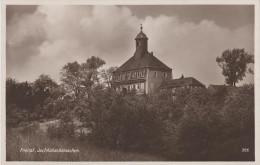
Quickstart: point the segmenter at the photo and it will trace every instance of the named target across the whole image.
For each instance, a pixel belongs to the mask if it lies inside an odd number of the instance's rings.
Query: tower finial
[[[140,26],[141,32],[143,28],[142,25],[143,24],[140,24],[141,28]]]

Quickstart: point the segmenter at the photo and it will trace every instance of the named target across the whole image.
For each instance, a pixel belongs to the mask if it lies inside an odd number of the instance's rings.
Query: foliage
[[[35,103],[36,104],[40,104],[42,107],[45,100],[50,97],[50,98],[54,98],[54,99],[59,97],[62,93],[62,92],[58,86],[58,85],[55,81],[51,79],[49,75],[47,75],[41,74],[38,79],[36,79],[32,85],[33,91],[33,99]]]
[[[182,109],[184,113],[181,119],[177,125],[177,141],[175,146],[178,152],[173,153],[172,158],[179,160],[254,160],[254,146],[252,143],[254,140],[254,91],[253,85],[245,86],[236,88],[228,87],[220,88],[216,93],[212,94],[205,90],[192,92],[185,97],[186,106]],[[251,149],[252,153],[241,156],[241,146],[245,146]],[[231,139],[236,140],[233,143]],[[220,95],[223,99],[219,99]]]
[[[81,89],[80,71],[81,66],[75,61],[76,62],[66,64],[62,69],[61,76],[61,81],[66,85],[66,89],[74,94],[76,98],[79,96]]]
[[[46,138],[53,140],[76,142],[76,141],[92,143],[104,148],[109,148],[114,150],[132,152],[144,152],[159,155],[171,160],[199,161],[204,160],[254,160],[254,85],[251,84],[240,87],[224,86],[217,89],[214,93],[210,92],[205,89],[193,90],[186,88],[177,91],[174,95],[169,91],[162,92],[145,95],[136,95],[134,90],[129,93],[118,93],[111,88],[108,83],[113,69],[100,71],[99,70],[105,63],[102,59],[95,57],[90,57],[85,63],[79,64],[76,62],[66,64],[63,68],[61,74],[61,80],[63,84],[59,85],[47,75],[40,75],[38,79],[32,83],[24,82],[19,82],[10,78],[6,80],[6,95],[7,107],[6,115],[7,128],[24,126],[36,121],[43,119],[47,119],[54,118],[59,120],[59,124],[48,126]],[[84,135],[88,137],[79,139],[75,138],[75,130],[81,128],[85,128],[92,129],[90,135]],[[243,57],[243,51],[234,50],[235,53],[240,52],[239,59],[241,63],[247,60]],[[250,153],[241,155],[241,147],[250,148]],[[78,118],[83,124],[79,126],[74,123],[75,118]],[[100,73],[105,81],[104,83],[100,82]],[[232,65],[233,57],[227,57]],[[28,131],[33,133],[33,125]],[[24,130],[23,135],[29,133]],[[248,66],[240,64],[242,66]]]
[[[101,76],[104,82],[107,86],[111,88],[112,87],[111,84],[113,72],[119,67],[113,66],[111,67],[110,68],[101,70]]]
[[[129,95],[124,96],[120,94],[114,94],[113,98],[113,102],[109,110],[103,112],[102,117],[100,123],[97,123],[92,135],[94,141],[99,145],[130,151],[132,150],[141,152],[158,151],[160,143],[160,138],[162,130],[162,126],[158,117],[155,112],[147,109],[146,104],[146,98],[141,96]]]
[[[245,77],[246,72],[248,72],[252,73],[252,71],[250,68],[248,71],[248,66],[249,64],[254,62],[254,60],[253,55],[248,54],[244,49],[236,49],[230,50],[228,49],[223,52],[221,57],[217,57],[216,60],[221,68],[222,70],[222,74],[226,77],[225,81],[228,85],[235,86],[235,85],[238,81],[243,79],[243,77]]]
[[[6,83],[6,101],[7,105],[9,105],[16,102],[17,96],[16,97],[17,92],[16,91],[18,87],[18,83],[15,79],[9,78],[7,78]]]
[[[64,94],[64,92],[60,86],[53,80],[47,75],[41,75],[33,83],[23,82],[19,82],[9,77],[6,82],[6,93],[7,119],[7,123],[8,127],[12,127],[17,126],[22,122],[30,122],[34,120],[38,120],[44,118],[49,118],[53,117],[58,114],[60,110],[57,106],[59,106],[58,102]]]
[[[55,90],[57,89],[58,85],[55,81],[51,79],[49,75],[41,74],[38,79],[36,79],[33,86],[34,88],[34,92],[39,92],[37,91],[45,92],[50,94],[54,94]]]
[[[8,78],[6,82],[6,103],[10,105],[11,104],[16,104],[17,106],[18,107],[22,109],[32,110],[34,106],[34,103],[32,102],[33,98],[32,85],[26,81],[27,82],[24,82],[20,83],[13,79],[9,78]]]
[[[47,130],[47,134],[50,139],[56,138],[57,139],[74,139],[75,137],[75,127],[73,123],[71,122],[61,122],[58,126],[54,125],[49,125],[48,129]]]
[[[48,126],[47,133],[48,137],[52,139],[53,138],[62,139],[60,138],[69,139],[74,139],[75,137],[75,126],[72,120],[72,116],[70,111],[69,110],[65,110],[65,111],[60,112],[58,117],[59,119],[59,123],[57,124],[52,124]]]
[[[210,149],[211,144],[219,138],[220,132],[223,128],[222,127],[220,119],[217,112],[218,106],[214,104],[212,98],[208,92],[204,91],[195,91],[186,96],[186,105],[183,109],[183,116],[181,120],[178,125],[178,138],[177,147],[180,152],[179,155],[179,159],[184,160],[188,159],[189,160],[200,160],[207,159],[203,154],[204,151]]]
[[[226,134],[236,136],[240,136],[254,132],[254,85],[245,85],[241,87],[240,87],[229,92],[229,95],[226,97],[225,102],[220,112],[222,118],[224,123],[229,126],[225,133]]]
[[[90,92],[93,85],[99,81],[98,74],[98,69],[105,64],[105,61],[97,57],[92,56],[92,57],[88,59],[85,63],[79,64],[76,62],[66,64],[62,69],[61,74],[61,80],[65,85],[66,89],[71,93],[68,93],[74,95],[76,99],[80,97],[78,96],[90,98],[91,96]]]
[[[23,109],[22,109],[18,107],[14,104],[10,104],[6,106],[6,122],[7,128],[19,126],[17,125],[21,123],[29,120],[30,116],[27,110]]]
[[[92,140],[99,145],[128,151],[131,150],[143,152],[159,153],[170,160],[191,160],[195,161],[210,160],[254,160],[254,152],[254,89],[253,85],[247,85],[238,88],[226,87],[220,88],[213,94],[204,89],[191,91],[186,89],[179,91],[175,100],[173,101],[170,93],[166,92],[148,96],[114,94],[112,104],[109,110],[102,111],[101,120],[93,129]],[[247,146],[253,153],[241,155],[241,146]]]

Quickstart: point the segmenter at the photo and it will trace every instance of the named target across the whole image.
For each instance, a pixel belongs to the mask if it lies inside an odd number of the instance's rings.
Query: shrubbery
[[[92,137],[96,144],[124,150],[129,151],[138,151],[143,152],[158,151],[159,147],[161,143],[161,139],[163,129],[161,120],[160,119],[156,112],[151,110],[147,108],[147,102],[145,97],[132,95],[127,95],[115,94],[113,97],[113,101],[111,106],[108,110],[103,112],[101,117],[101,121],[97,124],[93,131]]]
[[[190,93],[183,98],[186,103],[184,108],[182,109],[184,113],[181,120],[177,125],[178,129],[176,146],[179,154],[174,153],[174,157],[179,160],[254,160],[254,89],[253,85],[239,87],[228,87],[220,88],[215,94],[209,94],[207,90],[203,90]],[[241,153],[243,146],[251,149],[252,153]]]
[[[62,122],[57,125],[50,125],[47,130],[47,134],[49,138],[53,138],[62,139],[62,138],[67,139],[74,139],[75,137],[75,128],[74,124],[70,122],[71,123],[66,122]]]
[[[113,67],[107,70],[99,71],[100,67],[104,65],[105,61],[97,57],[91,57],[81,64],[75,62],[66,64],[61,71],[61,80],[62,84],[59,85],[47,75],[40,75],[39,78],[32,83],[24,82],[19,83],[15,79],[8,78],[6,82],[6,120],[7,128],[16,127],[24,127],[35,121],[39,121],[52,118],[59,119],[59,124],[49,126],[47,133],[50,138],[64,139],[75,139],[75,129],[79,130],[85,128],[92,129],[90,134],[86,139],[85,135],[78,138],[100,146],[127,151],[147,152],[163,156],[170,160],[254,160],[254,85],[245,85],[241,87],[236,87],[224,86],[212,93],[205,89],[199,90],[192,90],[188,89],[178,90],[173,97],[171,92],[160,92],[147,95],[135,95],[134,89],[129,93],[124,92],[120,93],[116,93],[111,87],[111,78]],[[241,153],[242,148],[246,148],[250,149],[250,153]],[[77,125],[73,122],[76,117],[81,123]],[[103,77],[103,84],[100,77]]]
[[[42,119],[47,119],[52,118],[57,116],[57,115],[62,109],[65,102],[61,99],[64,94],[64,89],[60,86],[53,80],[47,75],[41,74],[39,78],[32,83],[24,82],[18,82],[14,79],[8,78],[6,82],[6,97],[7,127],[16,127],[22,122],[27,122],[38,121]]]
[[[115,94],[113,96],[112,105],[101,113],[101,119],[93,129],[92,140],[99,145],[129,151],[134,151],[155,153],[159,153],[171,160],[254,160],[254,88],[252,84],[237,88],[227,87],[220,88],[216,93],[212,94],[205,90],[190,91],[184,90],[180,92],[174,101],[168,92],[154,95],[146,96]],[[251,154],[241,154],[241,150],[244,145],[252,150]]]
[[[48,117],[57,116],[60,120],[60,124],[49,126],[47,133],[50,138],[56,138],[75,139],[75,126],[71,120],[77,116],[83,124],[82,127],[92,127],[91,134],[86,137],[80,139],[100,146],[127,151],[142,152],[159,154],[170,160],[254,160],[254,85],[245,85],[241,87],[230,87],[224,86],[218,89],[215,93],[211,93],[206,90],[200,90],[190,91],[186,89],[178,92],[174,100],[170,92],[164,92],[148,95],[142,95],[115,93],[112,90],[101,85],[94,85],[89,92],[88,98],[75,98],[68,96],[62,98],[58,97],[52,97],[46,98],[43,105],[37,104],[32,112],[21,108],[16,104],[7,103],[7,126],[12,127],[27,121],[33,121],[33,119],[39,119],[43,116]],[[244,153],[241,152],[242,148],[250,148],[250,153]]]
[[[65,111],[59,114],[59,122],[54,124],[49,125],[47,130],[47,134],[49,138],[65,139],[69,139],[71,140],[75,138],[75,126],[73,122],[71,117],[70,112],[66,111]]]

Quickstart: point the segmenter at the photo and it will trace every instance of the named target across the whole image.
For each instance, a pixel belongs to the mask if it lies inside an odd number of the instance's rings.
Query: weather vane
[[[143,24],[140,24],[141,28],[140,26],[141,32],[143,28],[142,25]]]

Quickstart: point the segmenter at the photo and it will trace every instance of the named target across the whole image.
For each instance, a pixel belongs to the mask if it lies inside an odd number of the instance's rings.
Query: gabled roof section
[[[162,62],[151,53],[147,52],[136,52],[134,56],[133,56],[117,69],[115,72],[120,72],[132,70],[144,68],[155,68],[160,69],[173,70],[170,68]]]
[[[161,90],[163,88],[175,88],[189,86],[196,86],[205,87],[205,85],[204,85],[200,82],[194,78],[192,77],[186,77],[184,78],[174,79],[167,81],[162,82],[161,87],[160,85]]]

